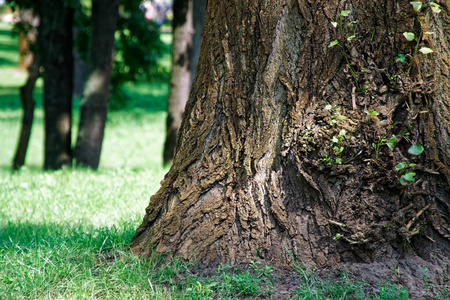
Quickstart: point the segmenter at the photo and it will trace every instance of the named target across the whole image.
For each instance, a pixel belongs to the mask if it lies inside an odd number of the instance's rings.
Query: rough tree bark
[[[172,25],[173,31],[172,54],[172,66],[170,78],[170,88],[167,103],[166,136],[163,153],[163,164],[169,164],[172,160],[174,155],[178,132],[180,127],[185,106],[189,95],[191,83],[191,78],[190,61],[192,49],[193,23],[193,0],[175,0],[173,4],[173,13],[174,13]]]
[[[201,265],[223,262],[232,263],[260,258],[275,264],[289,264],[287,249],[308,264],[323,266],[345,263],[381,263],[387,268],[394,268],[393,261],[401,268],[402,276],[415,273],[420,265],[430,267],[427,279],[433,277],[441,285],[449,278],[450,238],[450,128],[450,81],[450,7],[442,5],[440,13],[434,12],[427,0],[419,12],[415,12],[409,0],[392,1],[336,0],[317,1],[301,0],[208,1],[199,65],[181,128],[174,161],[159,190],[151,199],[143,221],[130,244],[134,253],[145,256],[166,251],[189,258],[195,257]],[[403,186],[399,180],[406,170],[396,171],[394,166],[402,162],[416,173],[415,180]],[[412,144],[423,145],[425,151],[417,156],[407,153]],[[415,32],[415,41],[406,41],[403,32]],[[426,55],[416,50],[425,45],[435,51]],[[411,258],[410,263],[399,262],[402,257]],[[339,44],[328,47],[335,38]]]
[[[42,0],[40,8],[41,25],[39,34],[41,35],[43,49],[43,66],[45,71],[43,75],[44,83],[44,95],[45,131],[44,154],[44,169],[58,169],[65,165],[71,165],[72,160],[71,153],[71,124],[73,69],[72,44],[72,27],[74,10],[67,5],[64,1]]]
[[[81,103],[81,109],[79,129],[76,145],[74,149],[74,156],[76,164],[97,169],[99,164],[107,113],[110,91],[109,87],[110,83],[112,68],[112,62],[114,46],[114,33],[116,29],[119,14],[118,10],[119,4],[119,0],[92,0],[91,34],[89,60],[90,75],[85,85],[84,97]]]

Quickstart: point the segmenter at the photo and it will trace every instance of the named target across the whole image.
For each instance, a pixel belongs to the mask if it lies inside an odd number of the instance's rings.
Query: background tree
[[[280,1],[276,0],[224,2],[212,0],[208,2],[199,64],[181,128],[173,165],[146,210],[146,214],[131,243],[132,252],[144,256],[170,251],[174,255],[195,258],[201,265],[249,261],[258,257],[274,264],[291,262],[287,249],[306,263],[320,266],[351,262],[350,270],[359,263],[371,263],[382,260],[384,267],[399,265],[411,284],[423,281],[422,274],[414,281],[419,266],[427,266],[431,274],[441,282],[450,276],[448,268],[450,255],[450,181],[449,78],[450,35],[446,33],[450,10],[426,1],[418,12],[408,1]],[[359,271],[361,276],[371,268],[366,265]],[[406,33],[414,33],[412,40]]]
[[[33,98],[33,92],[35,84],[40,75],[40,69],[42,65],[42,54],[40,48],[39,34],[38,33],[39,18],[37,13],[39,4],[27,1],[21,1],[12,5],[15,9],[19,9],[20,13],[20,18],[19,22],[15,24],[13,33],[19,33],[19,51],[20,57],[18,68],[26,68],[28,75],[25,83],[20,89],[20,96],[23,112],[21,126],[18,143],[13,160],[13,170],[17,170],[24,165],[26,154],[31,133],[34,115],[35,102]]]
[[[173,14],[172,29],[173,33],[172,52],[172,66],[170,78],[170,88],[167,103],[166,137],[163,154],[163,163],[167,164],[171,162],[173,158],[178,133],[181,123],[185,105],[189,96],[191,81],[191,75],[190,62],[192,50],[192,38],[194,33],[193,22],[193,0],[174,0],[173,7]]]
[[[98,167],[99,163],[107,112],[110,93],[110,83],[112,68],[112,62],[114,46],[114,35],[117,25],[118,16],[119,0],[114,1],[104,0],[92,0],[91,31],[89,57],[89,62],[90,74],[85,86],[84,97],[81,103],[80,121],[78,135],[76,145],[74,149],[74,158],[77,164],[94,168]]]
[[[192,0],[188,1],[182,0],[175,0],[173,5],[174,17],[173,21],[172,68],[170,79],[170,90],[167,105],[166,137],[163,154],[163,164],[170,164],[174,155],[177,137],[183,115],[184,109],[189,96],[191,86],[198,61],[200,50],[201,35],[205,16],[205,1],[201,0]]]
[[[43,66],[45,71],[43,75],[44,83],[44,89],[43,102],[45,118],[44,165],[44,169],[58,169],[65,165],[71,165],[72,160],[71,143],[72,101],[73,67],[72,42],[72,29],[74,9],[64,1],[43,0],[39,2],[40,8],[39,14],[41,18],[40,32],[43,48]]]

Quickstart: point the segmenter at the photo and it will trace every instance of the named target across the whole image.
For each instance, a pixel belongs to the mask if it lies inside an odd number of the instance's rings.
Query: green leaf
[[[395,166],[395,169],[398,171],[405,169],[407,167],[406,163],[402,162],[398,164]]]
[[[408,184],[404,179],[402,175],[400,178],[400,183],[403,185],[407,185]]]
[[[347,36],[347,41],[350,41],[357,36],[353,35],[348,37]]]
[[[414,7],[412,8],[416,11],[419,11],[420,10],[422,6],[422,2],[418,1],[414,1],[409,3]]]
[[[420,52],[424,54],[428,54],[433,52],[433,50],[427,47],[421,47],[423,48],[419,49]]]
[[[410,182],[415,181],[415,178],[414,178],[416,174],[417,173],[412,172],[408,172],[406,173],[401,177],[405,178],[403,179]]]
[[[441,12],[441,6],[438,4],[434,2],[430,2],[431,8],[434,11],[432,12],[439,13]]]
[[[395,57],[400,63],[404,63],[406,60],[406,56],[403,54],[399,54]]]
[[[419,155],[424,151],[424,147],[420,145],[415,144],[413,145],[408,149],[408,153],[415,155]]]
[[[329,45],[327,46],[330,48],[335,46],[339,43],[337,39],[332,41],[331,41]]]
[[[395,141],[396,139],[395,135],[394,135],[387,141],[386,145],[392,150],[393,150]]]
[[[338,24],[337,22],[331,22],[332,26],[336,28]]]
[[[345,10],[341,11],[340,15],[345,17],[349,16],[349,15],[351,11],[349,10]]]
[[[340,158],[336,158],[335,162],[338,164],[342,164],[342,159]]]
[[[333,137],[332,140],[333,143],[339,143],[339,140],[335,137]]]
[[[330,105],[326,105],[325,108],[325,109],[330,110],[333,108],[332,105],[328,104]]]
[[[339,135],[342,136],[344,136],[346,134],[346,130],[344,129],[340,130],[340,131]]]
[[[413,41],[415,38],[415,34],[411,32],[403,32],[403,36],[409,41]]]

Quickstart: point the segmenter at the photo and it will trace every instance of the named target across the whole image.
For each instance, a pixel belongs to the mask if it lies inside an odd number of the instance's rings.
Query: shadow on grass
[[[96,227],[92,225],[80,224],[81,223],[71,224],[62,224],[48,223],[36,224],[28,222],[9,222],[0,225],[0,252],[15,249],[17,250],[28,251],[39,248],[54,249],[58,249],[63,245],[74,250],[82,248],[83,249],[92,248],[97,249],[101,252],[114,248],[123,247],[129,243],[135,232],[135,226],[128,222],[123,222],[123,227],[119,228],[115,226],[111,227]]]

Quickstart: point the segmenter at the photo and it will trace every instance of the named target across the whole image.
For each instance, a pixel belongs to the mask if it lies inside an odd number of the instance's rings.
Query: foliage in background
[[[140,0],[122,0],[119,12],[119,21],[115,36],[115,54],[111,84],[111,88],[112,96],[110,102],[110,108],[117,109],[125,107],[129,98],[122,86],[127,82],[131,82],[167,79],[170,71],[158,64],[159,60],[164,53],[168,51],[169,46],[162,42],[160,38],[160,26],[153,22],[146,19],[143,11],[139,8]],[[87,56],[90,32],[90,1],[81,1],[81,13],[76,18],[75,23],[80,33],[76,41],[76,45],[85,61]]]

